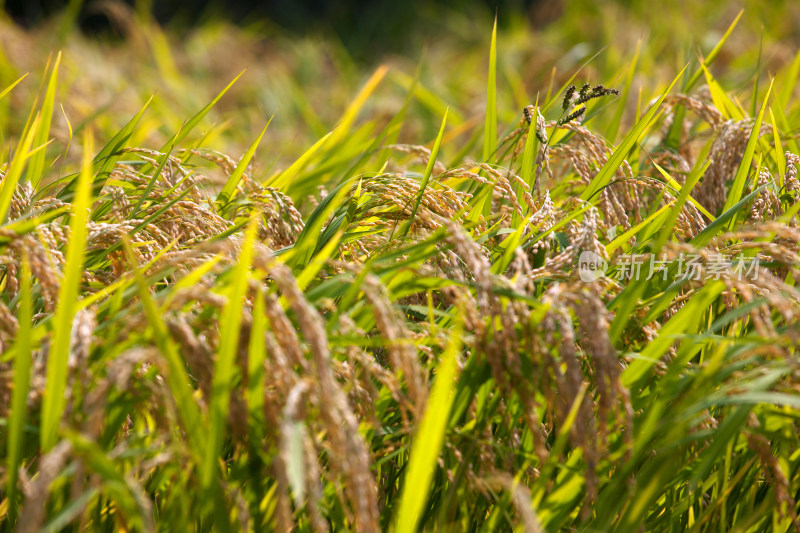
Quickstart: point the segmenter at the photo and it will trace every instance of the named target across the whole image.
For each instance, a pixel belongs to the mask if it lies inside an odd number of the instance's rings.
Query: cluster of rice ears
[[[61,56],[52,56],[36,101],[0,173],[0,525],[21,531],[92,530],[398,530],[753,530],[800,528],[800,368],[797,363],[800,256],[798,145],[787,125],[800,116],[792,91],[800,60],[779,71],[773,85],[753,87],[753,109],[725,91],[709,70],[730,31],[710,54],[652,92],[624,132],[617,134],[637,60],[623,74],[619,96],[601,86],[556,90],[534,102],[497,133],[496,44],[491,42],[485,121],[465,125],[476,134],[464,146],[441,109],[439,135],[418,145],[397,144],[397,133],[416,88],[412,80],[404,108],[383,127],[356,128],[356,118],[388,71],[379,67],[333,129],[287,167],[256,174],[253,163],[266,127],[239,159],[203,147],[194,131],[230,85],[157,149],[132,146],[131,140],[146,138],[148,102],[119,132],[104,139],[85,126],[63,146],[50,142]],[[619,278],[611,271],[592,282],[581,281],[576,261],[587,250],[615,264],[633,254],[665,261],[664,275]],[[746,256],[754,266],[746,279],[714,257]],[[699,277],[676,275],[677,259],[697,255]],[[445,165],[441,151],[458,154]],[[209,164],[225,177],[214,181]]]

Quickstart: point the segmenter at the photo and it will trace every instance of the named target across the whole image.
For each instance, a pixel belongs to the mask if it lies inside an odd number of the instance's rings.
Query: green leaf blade
[[[77,302],[83,274],[83,267],[87,234],[88,211],[91,204],[91,187],[92,169],[90,156],[92,149],[92,136],[86,133],[83,144],[84,158],[78,180],[76,194],[70,210],[70,238],[67,247],[64,276],[59,291],[59,300],[54,319],[53,337],[47,362],[46,377],[46,387],[44,391],[40,437],[42,451],[49,451],[56,443],[61,418],[64,410],[68,363],[71,341],[72,325],[77,309]]]

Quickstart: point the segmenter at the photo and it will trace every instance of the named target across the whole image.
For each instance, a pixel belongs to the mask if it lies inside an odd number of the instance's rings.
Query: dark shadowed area
[[[250,1],[240,0],[219,1],[205,0],[138,2],[131,0],[92,0],[85,2],[69,2],[65,0],[5,0],[5,11],[18,23],[31,27],[66,9],[76,9],[79,25],[86,34],[110,37],[122,37],[117,16],[120,2],[135,9],[148,11],[161,24],[183,29],[200,25],[209,20],[221,18],[240,25],[250,25],[256,22],[264,23],[298,35],[321,34],[339,39],[354,57],[361,59],[374,59],[384,53],[412,53],[418,50],[423,39],[435,37],[442,19],[455,12],[483,18],[498,12],[505,14],[500,25],[508,25],[509,15],[527,18],[534,26],[542,26],[556,19],[562,10],[561,0],[408,0],[401,2],[382,0],[366,2],[355,0]]]

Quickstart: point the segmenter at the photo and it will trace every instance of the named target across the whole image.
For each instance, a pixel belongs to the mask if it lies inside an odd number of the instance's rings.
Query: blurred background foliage
[[[444,109],[449,106],[452,135],[464,135],[484,118],[487,47],[495,14],[498,22],[498,117],[507,132],[519,121],[522,108],[559,86],[582,68],[577,81],[620,85],[639,46],[638,69],[632,82],[625,119],[629,124],[638,107],[657,94],[650,87],[668,82],[686,64],[709,52],[742,8],[743,18],[712,67],[713,75],[733,94],[747,91],[756,76],[763,82],[792,60],[800,43],[800,3],[787,0],[767,1],[749,0],[694,2],[672,1],[520,0],[361,2],[349,0],[290,2],[202,1],[40,0],[3,2],[5,17],[0,24],[0,85],[7,86],[27,72],[26,89],[15,91],[0,103],[3,148],[23,128],[24,114],[6,116],[9,108],[31,108],[49,51],[64,50],[58,97],[64,111],[53,118],[57,141],[66,141],[70,125],[76,131],[89,124],[98,131],[113,134],[154,92],[157,122],[141,129],[140,144],[159,145],[243,69],[248,70],[203,123],[206,145],[227,153],[241,153],[262,128],[268,116],[277,113],[265,137],[269,147],[257,161],[265,173],[291,161],[337,124],[354,96],[381,63],[389,66],[388,74],[368,100],[360,116],[371,116],[374,128],[383,127],[402,106],[416,71],[420,82],[399,142],[430,142],[435,135]]]

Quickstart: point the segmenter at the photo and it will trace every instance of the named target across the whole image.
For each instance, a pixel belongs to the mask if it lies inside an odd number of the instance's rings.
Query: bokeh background
[[[788,0],[762,1],[750,0],[695,2],[660,0],[554,0],[358,2],[354,0],[262,2],[75,0],[6,0],[0,25],[0,85],[6,86],[28,72],[24,87],[0,103],[0,113],[10,106],[28,108],[35,97],[49,52],[63,51],[58,95],[64,111],[54,118],[54,133],[64,142],[70,130],[91,124],[97,131],[115,131],[153,95],[158,122],[145,129],[148,137],[134,140],[142,144],[159,145],[241,71],[247,71],[204,122],[208,145],[229,153],[241,153],[274,112],[276,116],[266,135],[270,148],[259,161],[266,170],[291,160],[337,124],[348,105],[378,67],[386,64],[388,72],[363,109],[379,128],[402,107],[415,73],[420,81],[400,141],[419,142],[432,140],[446,107],[451,107],[449,125],[466,131],[483,119],[489,44],[495,14],[498,22],[498,117],[508,128],[519,120],[521,109],[580,71],[579,81],[619,86],[633,57],[649,79],[671,80],[682,67],[708,53],[742,9],[743,16],[713,67],[714,75],[732,90],[749,87],[755,76],[763,82],[793,59],[800,44],[800,2]],[[654,95],[638,93],[644,81],[638,73],[632,81],[625,120],[632,119],[639,103]],[[24,124],[11,116],[3,136],[14,136]]]

